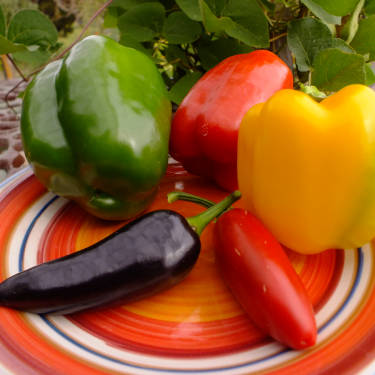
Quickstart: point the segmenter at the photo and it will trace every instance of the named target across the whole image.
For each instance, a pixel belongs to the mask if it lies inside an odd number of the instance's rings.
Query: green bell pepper
[[[152,60],[137,50],[125,47],[108,38],[100,36],[90,36],[77,43],[63,60],[51,63],[36,76],[25,92],[21,120],[21,131],[25,154],[36,175],[47,188],[58,195],[74,200],[91,214],[104,219],[128,219],[140,213],[152,202],[167,166],[171,113],[171,106],[163,80]]]

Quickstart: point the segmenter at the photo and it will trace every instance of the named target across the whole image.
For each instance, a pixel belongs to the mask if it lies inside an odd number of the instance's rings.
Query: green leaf
[[[157,34],[161,32],[164,23],[165,11],[164,7],[159,3],[150,2],[148,3],[144,3],[133,7],[122,15],[118,20],[118,27],[121,33],[122,37],[128,37],[139,42],[151,41]]]
[[[46,15],[37,10],[25,9],[16,13],[11,20],[8,29],[8,39],[16,43],[19,43],[27,45],[38,45],[47,47],[56,43],[58,38],[58,33],[55,26]]]
[[[348,13],[352,13],[356,6],[359,0],[314,0],[315,4],[316,3],[329,13],[336,16],[344,16],[350,14]]]
[[[375,83],[375,73],[371,64],[369,63],[368,62],[365,66],[366,79],[365,84],[369,86],[374,85]]]
[[[224,7],[228,1],[226,0],[205,0],[206,3],[214,15],[215,14],[216,16],[220,16],[222,13]]]
[[[222,12],[222,17],[228,17],[230,20],[225,27],[225,32],[230,36],[237,39],[246,44],[253,47],[266,48],[269,46],[269,37],[268,22],[261,8],[256,0],[249,0],[245,1],[241,0],[228,0]]]
[[[329,25],[340,25],[341,23],[341,17],[335,16],[327,12],[319,5],[315,2],[311,0],[301,0],[302,3],[308,7],[313,14],[319,18],[325,23]]]
[[[1,6],[0,7],[0,36],[6,36],[6,22],[5,15]]]
[[[207,32],[212,33],[221,34],[224,32],[228,35],[250,46],[261,48],[265,48],[269,46],[269,41],[268,22],[262,10],[256,0],[248,0],[244,2],[243,0],[228,0],[223,8],[219,18],[212,10],[212,6],[207,5],[205,1],[199,0],[204,25]],[[220,2],[220,6],[215,2],[215,11],[217,12],[225,2]]]
[[[159,0],[166,10],[176,10],[175,1],[176,0]]]
[[[272,3],[271,1],[265,0],[260,0],[260,1],[265,9],[269,12],[274,12],[276,8],[276,4]]]
[[[351,53],[347,53],[335,48],[330,48],[319,52],[314,61],[312,76],[312,84],[316,86],[321,90],[333,91],[337,91],[347,85],[357,83],[362,84],[366,84],[366,65],[364,57],[358,54]]]
[[[32,70],[46,63],[49,59],[51,55],[52,54],[43,49],[40,48],[32,52],[27,50],[18,52],[12,54],[13,58],[18,62],[22,62],[27,63],[28,69]]]
[[[181,62],[184,64],[188,65],[188,62],[187,57],[185,53],[180,46],[176,45],[168,45],[167,49],[165,51],[165,56],[168,62],[171,63]]]
[[[143,3],[151,2],[155,2],[155,0],[113,0],[109,7],[118,7],[123,9],[128,10],[134,7]]]
[[[368,15],[375,14],[375,0],[366,0],[365,7],[365,13]]]
[[[202,21],[203,17],[202,19],[201,9],[199,4],[199,0],[176,0],[177,5],[178,5],[183,12],[191,19],[195,21]]]
[[[202,43],[198,45],[198,53],[202,66],[206,70],[210,69],[229,56],[238,54],[251,52],[253,48],[248,46],[241,43],[237,40],[232,38],[221,38],[209,43]]]
[[[178,44],[191,43],[198,39],[202,32],[202,28],[200,23],[192,20],[181,11],[177,11],[170,14],[167,19],[164,25],[163,33],[168,42],[172,44]]]
[[[311,68],[315,56],[317,52],[324,48],[329,47],[333,37],[328,27],[321,21],[311,17],[307,17],[300,19],[296,19],[290,22],[288,26],[288,31],[287,40],[288,46],[292,53],[294,54],[298,68],[302,72],[307,71]]]
[[[359,17],[363,8],[365,0],[359,0],[359,1],[356,7],[349,20],[345,25],[342,31],[341,32],[341,36],[345,39],[346,39],[347,43],[351,43],[358,29],[358,27]]]
[[[62,48],[64,44],[60,42],[58,42],[48,48],[48,51],[51,53],[57,52],[60,48]]]
[[[26,50],[27,48],[25,45],[21,44],[14,43],[5,38],[4,36],[0,35],[0,55],[3,54],[13,53],[19,51]]]
[[[358,27],[358,30],[356,34],[351,43],[351,45],[358,53],[363,54],[368,54],[375,55],[375,40],[374,36],[375,30],[375,15],[372,15],[367,18],[360,20]]]
[[[150,57],[152,57],[152,51],[144,47],[143,44],[132,38],[131,36],[122,34],[120,37],[119,43],[127,47],[130,47],[135,49],[144,53]]]
[[[356,51],[348,44],[343,40],[339,38],[333,38],[327,45],[325,48],[337,48],[344,52],[351,53],[355,53]]]
[[[113,28],[117,27],[117,24],[119,16],[118,9],[113,7],[109,7],[106,11],[103,18],[103,27],[106,28]]]
[[[168,93],[168,96],[170,100],[179,105],[192,87],[198,81],[202,74],[199,72],[195,72],[191,73],[188,73],[175,83],[174,85]]]
[[[217,17],[212,11],[205,1],[201,0],[199,0],[200,7],[202,16],[202,20],[205,28],[207,32],[212,33],[219,33],[219,34],[224,32],[227,26],[230,26],[232,21],[227,17]]]

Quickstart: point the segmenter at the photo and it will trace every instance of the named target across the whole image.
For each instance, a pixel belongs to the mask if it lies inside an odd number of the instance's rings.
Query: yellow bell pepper
[[[373,90],[363,85],[350,85],[318,103],[308,95],[299,91],[289,90],[279,91],[266,102],[252,107],[244,117],[240,126],[238,146],[238,178],[244,206],[261,220],[284,246],[301,253],[316,253],[331,248],[350,248],[362,246],[375,236],[375,94]]]

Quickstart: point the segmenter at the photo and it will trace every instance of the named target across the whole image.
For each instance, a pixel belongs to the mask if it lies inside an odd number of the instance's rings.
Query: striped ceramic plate
[[[197,264],[185,280],[173,288],[150,298],[123,306],[95,312],[87,312],[64,317],[21,313],[0,307],[0,374],[5,375],[100,375],[107,374],[283,374],[370,374],[375,371],[375,294],[375,278],[373,245],[369,244],[360,249],[332,250],[316,255],[306,256],[288,252],[289,257],[306,286],[314,305],[319,329],[318,342],[313,348],[303,351],[289,350],[260,333],[245,316],[224,285],[217,270],[214,257],[211,225],[202,234],[202,252]],[[45,191],[27,167],[0,184],[0,265],[1,279],[37,264],[81,249],[99,240],[123,224],[103,222],[88,215],[74,204]],[[225,194],[199,178],[187,174],[177,165],[170,165],[157,198],[150,209],[172,208],[190,217],[203,209],[191,203],[179,202],[168,205],[165,193],[178,189],[219,201]]]

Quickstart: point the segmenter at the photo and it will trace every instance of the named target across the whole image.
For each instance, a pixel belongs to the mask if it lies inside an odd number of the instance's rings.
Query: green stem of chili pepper
[[[195,216],[186,219],[189,224],[199,236],[205,227],[216,217],[217,217],[222,213],[236,201],[240,199],[241,195],[240,191],[235,191],[218,203],[212,206],[212,202],[204,199],[206,207],[210,205],[211,207],[205,211]],[[173,192],[168,194],[168,202],[172,202],[178,199],[191,201],[194,202],[199,203],[198,201],[202,202],[202,199],[193,195],[181,192]]]
[[[179,200],[187,201],[199,204],[207,208],[211,208],[210,207],[215,205],[215,202],[192,194],[180,191],[175,191],[168,194],[168,202],[171,203],[176,201]]]

